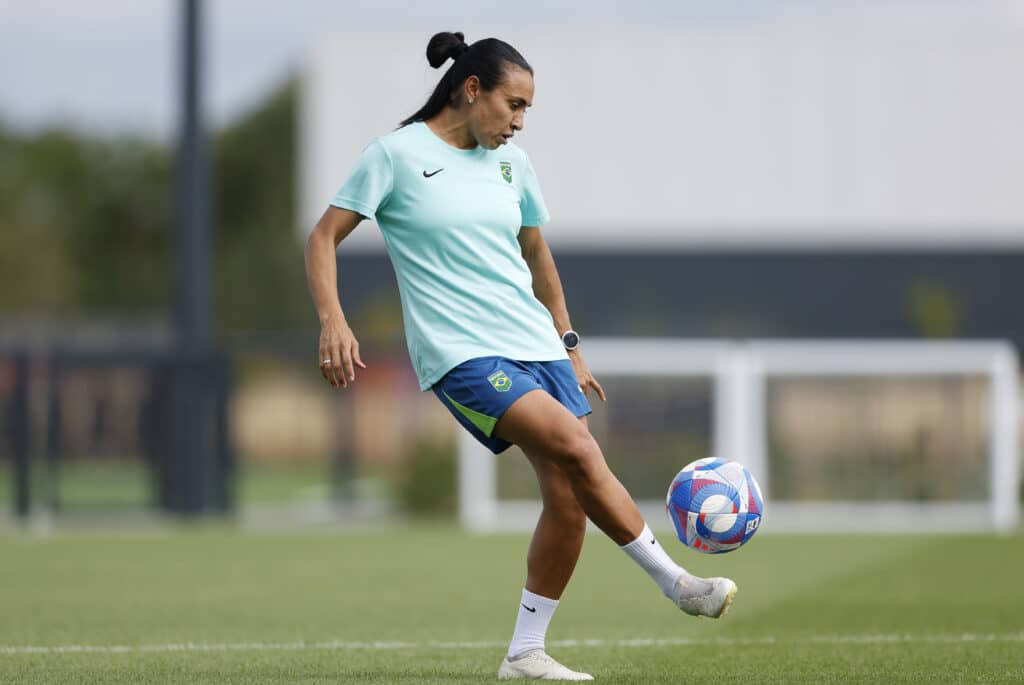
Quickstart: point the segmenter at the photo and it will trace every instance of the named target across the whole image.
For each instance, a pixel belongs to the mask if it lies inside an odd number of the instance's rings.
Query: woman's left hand
[[[604,390],[591,373],[584,360],[581,353],[578,349],[569,352],[568,355],[575,371],[579,385],[586,397],[590,390],[594,390],[596,394],[602,401],[606,401]]]

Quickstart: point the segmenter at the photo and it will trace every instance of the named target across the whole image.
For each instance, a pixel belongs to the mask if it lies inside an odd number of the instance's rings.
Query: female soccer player
[[[309,237],[305,252],[308,282],[322,325],[318,357],[322,376],[335,388],[354,382],[356,367],[364,368],[358,343],[343,314],[337,289],[336,248],[363,218],[376,217],[398,278],[407,347],[422,390],[432,390],[461,425],[496,454],[513,444],[520,446],[537,474],[544,506],[527,553],[527,574],[511,643],[498,673],[500,679],[525,678],[591,680],[592,676],[568,669],[545,653],[545,632],[578,560],[588,517],[648,573],[668,598],[689,615],[720,617],[728,609],[737,587],[729,578],[697,579],[672,561],[647,526],[630,495],[611,472],[587,424],[589,390],[604,400],[604,391],[588,369],[570,321],[556,267],[540,228],[549,219],[536,174],[525,152],[508,141],[521,129],[534,95],[533,69],[511,45],[491,37],[467,46],[460,32],[433,35],[426,52],[432,68],[453,61],[425,104],[394,131],[371,142]]]

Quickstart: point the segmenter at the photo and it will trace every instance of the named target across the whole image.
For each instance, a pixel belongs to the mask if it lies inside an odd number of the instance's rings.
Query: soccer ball
[[[666,510],[680,541],[692,549],[711,554],[733,551],[744,544],[757,532],[763,513],[763,504],[760,488],[750,472],[738,462],[705,457],[688,464],[673,478],[666,500]]]

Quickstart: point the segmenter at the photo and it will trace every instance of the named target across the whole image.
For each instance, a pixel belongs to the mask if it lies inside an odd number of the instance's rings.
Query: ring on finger
[[[328,358],[329,359],[324,359],[322,362],[323,365],[331,365],[332,361],[332,360]]]

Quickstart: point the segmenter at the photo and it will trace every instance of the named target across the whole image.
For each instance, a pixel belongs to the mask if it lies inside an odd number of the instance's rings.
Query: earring
[[[468,100],[468,104],[470,104],[470,105],[474,103],[474,99],[473,98],[469,98]]]

